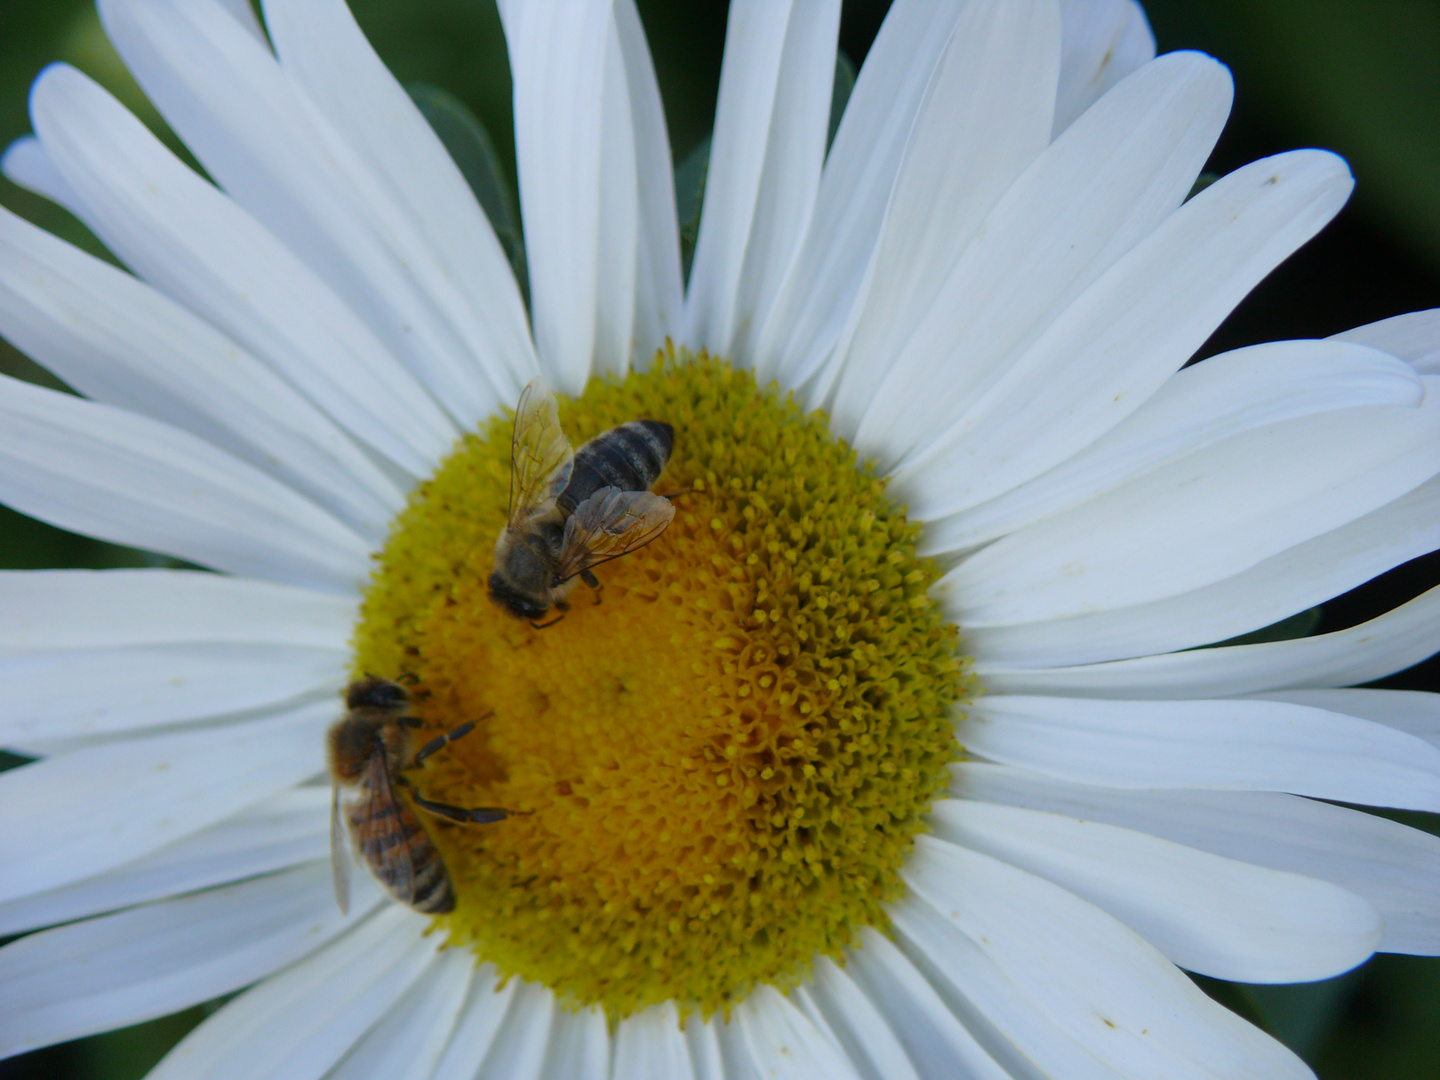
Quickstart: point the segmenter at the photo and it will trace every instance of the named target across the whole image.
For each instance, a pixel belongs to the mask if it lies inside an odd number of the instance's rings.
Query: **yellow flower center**
[[[507,516],[511,419],[503,416],[463,439],[397,519],[366,595],[355,639],[355,671],[413,679],[419,741],[484,716],[477,729],[409,775],[425,797],[462,806],[497,806],[520,812],[501,823],[476,826],[424,818],[453,879],[458,906],[441,920],[453,944],[468,946],[503,973],[545,983],[570,1005],[601,1004],[614,1019],[667,999],[709,1015],[763,983],[790,988],[820,954],[837,956],[864,925],[886,927],[884,906],[903,892],[898,870],[958,754],[950,713],[969,687],[955,632],[926,594],[937,568],[914,554],[918,532],[850,449],[830,436],[823,413],[810,414],[723,362],[670,349],[649,371],[592,381],[578,400],[560,400],[561,425],[575,445],[625,420],[654,417],[675,426],[674,455],[654,489],[675,499],[675,521],[654,544],[599,567],[601,594],[580,586],[563,621],[540,630],[501,611],[486,595],[495,539]]]

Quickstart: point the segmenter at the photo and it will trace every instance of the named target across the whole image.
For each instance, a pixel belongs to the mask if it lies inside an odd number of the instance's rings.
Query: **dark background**
[[[1328,229],[1257,288],[1206,344],[1201,356],[1263,340],[1321,336],[1406,311],[1440,306],[1440,0],[1156,0],[1146,5],[1161,51],[1197,47],[1229,63],[1237,80],[1233,116],[1207,169],[1223,174],[1255,158],[1307,145],[1333,149],[1347,158],[1358,180],[1355,196]],[[1413,1078],[1440,1076],[1440,959],[1381,956],[1339,979],[1293,987],[1248,987],[1202,979],[1205,990],[1290,1044],[1326,1080]],[[485,124],[513,184],[514,165],[507,60],[492,0],[351,0],[351,6],[378,50],[402,81],[434,83],[461,98]],[[87,0],[0,0],[0,146],[29,131],[25,93],[43,64],[61,58],[94,75],[158,130],[164,127],[114,55]],[[707,135],[712,122],[726,14],[724,0],[639,0],[664,98],[677,162]],[[141,1076],[214,1005],[0,1063],[0,1076],[124,1080]],[[0,507],[0,568],[148,566],[154,557],[62,532]],[[1440,581],[1440,556],[1427,556],[1324,606],[1316,629],[1322,633],[1365,620]],[[64,212],[0,179],[0,204],[99,254],[94,239]],[[859,65],[882,19],[888,0],[845,0],[840,48]],[[1440,691],[1440,661],[1432,660],[1379,685]],[[0,343],[0,371],[60,385],[7,345]],[[1398,819],[1440,833],[1435,815],[1393,814]]]

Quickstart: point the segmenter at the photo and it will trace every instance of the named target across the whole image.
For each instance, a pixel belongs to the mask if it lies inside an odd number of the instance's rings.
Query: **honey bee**
[[[674,430],[670,424],[653,420],[634,420],[602,432],[575,451],[560,428],[556,399],[542,378],[527,384],[517,406],[512,439],[510,499],[507,524],[496,541],[494,570],[488,581],[491,599],[517,617],[536,620],[553,606],[564,612],[577,577],[596,590],[600,587],[592,567],[649,544],[667,528],[675,513],[669,500],[648,490],[666,466],[673,446]]]
[[[421,723],[406,713],[411,700],[405,687],[383,678],[368,677],[352,682],[346,690],[347,713],[328,733],[329,766],[334,787],[331,821],[331,858],[336,898],[342,914],[348,912],[350,860],[342,824],[342,813],[355,847],[372,874],[391,897],[425,914],[450,912],[456,906],[452,882],[446,867],[410,802],[420,809],[455,821],[482,823],[505,819],[507,811],[496,808],[467,809],[426,799],[415,792],[403,774],[453,741],[471,732],[474,722],[465,723],[412,752],[409,733]],[[354,791],[342,807],[342,789]],[[409,803],[398,793],[401,788],[408,790]]]

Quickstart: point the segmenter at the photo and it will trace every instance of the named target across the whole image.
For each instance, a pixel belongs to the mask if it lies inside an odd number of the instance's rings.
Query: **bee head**
[[[371,708],[390,710],[403,708],[409,701],[409,695],[404,687],[393,681],[373,676],[366,677],[352,682],[346,690],[346,703],[348,709]]]
[[[550,606],[548,599],[540,600],[529,594],[516,589],[498,570],[490,575],[488,582],[491,600],[517,618],[532,620],[540,618],[548,611]]]

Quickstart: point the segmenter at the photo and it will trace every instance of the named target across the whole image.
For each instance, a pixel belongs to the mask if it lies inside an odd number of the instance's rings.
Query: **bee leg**
[[[436,815],[461,823],[490,823],[503,820],[509,816],[509,812],[503,809],[490,807],[464,808],[427,799],[412,791],[412,797],[417,807]]]
[[[602,599],[600,594],[603,589],[603,585],[593,572],[587,568],[580,571],[580,575],[583,582],[595,592],[595,604],[599,605]]]
[[[414,672],[403,672],[395,678],[395,682],[405,686],[413,686],[419,683],[419,678]]]
[[[558,623],[564,619],[564,612],[563,612],[555,618],[545,623],[538,623],[531,621],[530,625],[537,630],[542,630]]]
[[[414,756],[413,764],[417,765],[452,742],[470,733],[475,728],[475,721],[462,724],[446,734],[434,738],[419,750]]]

